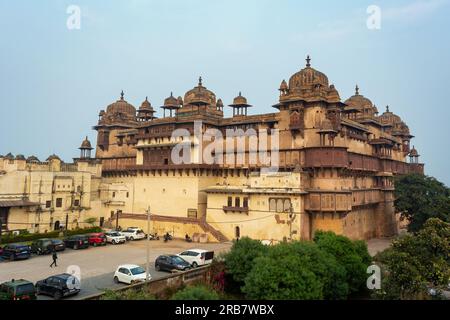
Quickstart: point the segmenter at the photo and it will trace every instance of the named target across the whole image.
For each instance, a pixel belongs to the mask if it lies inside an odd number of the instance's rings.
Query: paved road
[[[63,252],[59,254],[58,264],[58,268],[50,268],[51,256],[34,256],[28,260],[9,262],[0,262],[0,283],[6,281],[23,278],[33,282],[40,280],[52,275],[66,272],[69,266],[79,266],[81,273],[81,282],[82,290],[78,295],[67,299],[79,299],[83,297],[101,292],[106,288],[117,288],[125,285],[122,284],[115,284],[113,281],[113,275],[118,265],[123,264],[136,264],[145,266],[146,260],[146,251],[145,240],[140,241],[130,242],[122,245],[108,245],[105,247],[92,247],[82,250],[75,250],[67,249]],[[154,268],[154,261],[156,257],[162,254],[174,254],[190,248],[213,249],[217,254],[230,248],[230,243],[211,244],[187,243],[183,241],[174,240],[167,243],[160,241],[150,241],[150,258],[151,264],[150,273],[154,280],[169,274],[165,272],[157,272]],[[44,296],[39,296],[39,299],[52,299]]]

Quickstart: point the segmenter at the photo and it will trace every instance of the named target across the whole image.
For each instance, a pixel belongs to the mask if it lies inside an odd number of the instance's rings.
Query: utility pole
[[[150,225],[151,215],[150,206],[148,206],[147,213],[147,234],[146,253],[146,277],[145,281],[147,282],[149,280],[149,276],[150,260],[149,262],[150,256]]]

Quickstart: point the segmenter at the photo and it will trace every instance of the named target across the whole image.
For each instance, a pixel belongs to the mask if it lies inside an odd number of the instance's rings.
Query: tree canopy
[[[450,222],[450,189],[434,178],[417,174],[398,176],[395,182],[395,207],[398,212],[401,212],[403,218],[405,218],[409,220],[408,231],[413,232],[418,232],[429,218],[438,218],[443,221]]]

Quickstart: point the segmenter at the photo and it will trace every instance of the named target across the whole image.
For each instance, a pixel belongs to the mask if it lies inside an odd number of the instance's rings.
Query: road
[[[122,245],[108,245],[104,247],[90,247],[89,249],[77,250],[67,249],[59,254],[58,267],[54,268],[49,267],[52,260],[50,255],[40,256],[34,256],[27,260],[8,262],[0,262],[0,283],[13,279],[18,279],[22,278],[34,282],[49,277],[49,276],[66,272],[70,266],[77,266],[80,270],[82,291],[77,295],[66,299],[80,299],[87,296],[102,292],[105,288],[109,289],[118,288],[125,285],[113,283],[113,275],[118,265],[123,264],[137,264],[145,267],[146,259],[146,249],[145,240],[140,241],[128,242]],[[154,261],[160,254],[175,254],[188,249],[196,248],[214,250],[216,254],[227,250],[231,247],[231,243],[210,243],[206,244],[192,243],[176,240],[165,243],[161,241],[150,241],[150,258],[151,264],[150,273],[153,279],[156,279],[170,274],[166,272],[157,272],[154,268]],[[39,300],[51,299],[52,298],[40,295]]]

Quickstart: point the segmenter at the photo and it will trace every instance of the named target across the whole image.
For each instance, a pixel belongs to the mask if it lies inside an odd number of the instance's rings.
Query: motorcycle
[[[164,242],[168,242],[168,241],[173,239],[171,235],[168,233],[167,232],[164,236]]]
[[[160,238],[157,233],[153,233],[149,234],[149,240],[160,240]]]

